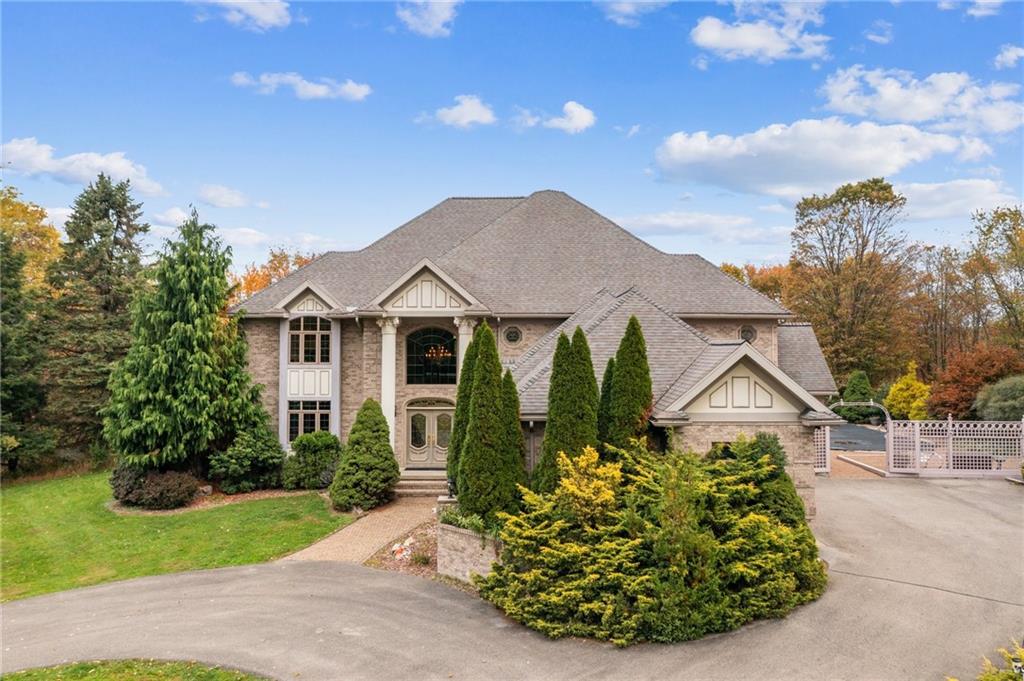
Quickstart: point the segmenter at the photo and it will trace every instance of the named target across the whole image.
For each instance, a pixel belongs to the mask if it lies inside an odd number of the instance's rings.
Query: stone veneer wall
[[[486,575],[490,573],[492,564],[500,559],[500,544],[492,538],[483,538],[473,531],[438,522],[437,535],[437,573],[470,583],[472,573]]]
[[[797,491],[804,502],[808,518],[816,514],[815,495],[814,451],[813,440],[814,428],[795,423],[748,423],[696,422],[675,428],[673,443],[676,449],[691,450],[703,454],[710,450],[714,442],[732,442],[742,433],[750,438],[758,431],[777,434],[786,453],[788,461],[786,471],[794,481]]]
[[[280,319],[269,319],[252,318],[243,320],[242,325],[249,348],[248,355],[248,368],[254,382],[263,386],[261,393],[262,404],[269,414],[272,432],[278,433],[279,409],[279,363]]]
[[[758,334],[752,345],[774,363],[778,364],[778,357],[777,336],[776,332],[777,324],[775,320],[755,319],[751,320],[735,319],[684,319],[686,322],[712,339],[721,340],[738,340],[741,327],[747,325],[753,326]]]

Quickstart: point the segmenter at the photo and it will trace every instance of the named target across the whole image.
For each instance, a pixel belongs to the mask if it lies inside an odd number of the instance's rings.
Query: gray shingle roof
[[[345,308],[365,309],[381,291],[423,258],[431,259],[495,314],[571,314],[585,304],[597,289],[605,288],[615,293],[637,286],[676,314],[685,315],[788,315],[787,311],[774,301],[732,279],[708,261],[696,255],[663,253],[562,192],[540,191],[524,198],[447,199],[364,249],[350,252],[330,252],[244,302],[241,307],[251,313],[271,312],[275,304],[308,279],[320,285]]]
[[[810,393],[819,395],[838,392],[836,385],[811,326],[805,323],[787,323],[778,327],[778,345],[779,367]]]

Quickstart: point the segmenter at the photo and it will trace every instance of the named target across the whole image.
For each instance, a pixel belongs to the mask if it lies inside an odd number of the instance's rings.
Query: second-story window
[[[331,321],[327,318],[308,316],[295,318],[289,321],[289,362],[295,364],[329,364],[331,360]]]

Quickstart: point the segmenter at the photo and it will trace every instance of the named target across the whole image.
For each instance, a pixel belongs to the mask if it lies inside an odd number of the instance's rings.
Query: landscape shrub
[[[477,578],[480,594],[514,619],[550,636],[589,636],[624,645],[641,640],[672,642],[732,629],[759,618],[783,616],[797,606],[819,597],[827,581],[812,533],[791,502],[797,492],[781,467],[786,457],[774,436],[760,434],[752,440],[741,440],[715,461],[688,454],[651,455],[642,440],[633,440],[627,449],[609,449],[614,462],[602,461],[590,447],[577,457],[559,456],[560,482],[551,495],[524,491],[524,510],[517,515],[501,514],[502,561],[489,576]]]
[[[368,510],[391,500],[395,486],[400,478],[400,470],[389,440],[389,428],[379,403],[372,399],[366,399],[360,409],[340,457],[339,463],[329,490],[329,494],[335,509],[347,511],[355,507]]]
[[[912,361],[908,363],[906,371],[892,386],[883,402],[884,405],[894,419],[922,420],[928,418],[927,403],[930,392],[929,386],[917,379],[917,363]]]
[[[1020,673],[1014,670],[1015,658],[1018,662],[1024,659],[1024,648],[1018,642],[1012,641],[1012,651],[1004,648],[997,651],[1004,662],[1006,666],[997,666],[987,658],[983,658],[983,665],[981,673],[976,677],[976,681],[1020,681]],[[955,678],[948,677],[947,681],[959,681]]]
[[[224,452],[215,452],[210,456],[209,467],[211,478],[218,481],[220,489],[227,494],[243,493],[261,489],[275,488],[281,485],[282,466],[285,454],[276,436],[267,428],[260,428],[253,431],[246,431],[239,434],[232,445]]]
[[[145,470],[122,459],[113,471],[110,481],[114,498],[125,505],[157,510],[175,509],[184,506],[193,500],[199,489],[199,481],[189,473],[174,471]]]
[[[293,454],[285,458],[282,469],[282,478],[284,487],[289,490],[300,489],[322,489],[331,484],[341,451],[341,445],[337,437],[327,431],[317,431],[299,436],[292,443]]]
[[[872,400],[874,393],[871,387],[867,373],[862,370],[854,370],[849,376],[841,398],[847,402],[866,402]],[[879,410],[868,407],[832,407],[833,411],[841,417],[852,423],[864,423],[872,416],[876,416],[880,414]]]
[[[608,410],[609,418],[605,432],[608,442],[619,448],[628,446],[631,439],[645,435],[653,404],[652,385],[645,341],[640,323],[635,316],[631,316],[616,353],[611,384],[611,395]]]
[[[1024,375],[1017,375],[1005,378],[992,385],[984,387],[980,392],[974,406],[975,410],[984,420],[1016,421],[1021,419],[1024,414]]]
[[[978,414],[974,408],[975,401],[984,386],[995,383],[1008,376],[1024,372],[1024,354],[1013,348],[979,343],[967,351],[959,353],[951,358],[946,368],[938,376],[928,400],[928,410],[934,418],[946,418],[949,413],[957,420],[976,418]]]
[[[488,525],[480,515],[472,513],[465,513],[457,507],[447,507],[442,510],[439,515],[439,522],[443,524],[449,525],[472,531],[482,536],[497,536],[499,525],[495,523]]]

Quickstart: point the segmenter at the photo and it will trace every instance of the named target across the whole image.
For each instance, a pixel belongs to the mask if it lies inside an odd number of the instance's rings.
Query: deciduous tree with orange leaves
[[[308,264],[318,257],[315,253],[290,253],[283,248],[277,249],[272,248],[269,252],[268,260],[261,264],[249,263],[241,275],[230,274],[230,280],[233,288],[230,300],[231,305],[240,302],[283,278],[295,270]]]

